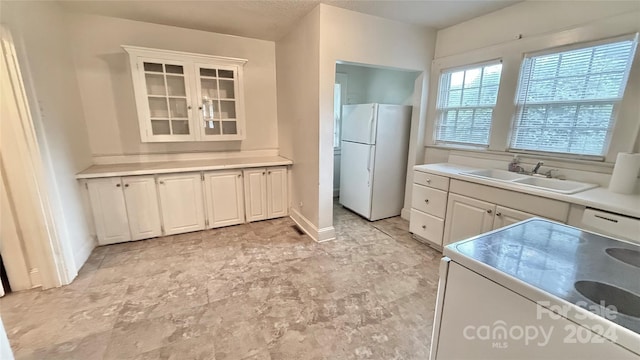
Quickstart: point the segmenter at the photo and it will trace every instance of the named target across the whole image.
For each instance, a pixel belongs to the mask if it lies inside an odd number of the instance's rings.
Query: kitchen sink
[[[547,178],[534,176],[497,169],[482,169],[461,173],[464,175],[512,183],[530,187],[533,187],[549,191],[566,194],[572,194],[598,187],[598,185],[567,180],[563,180],[551,178]]]
[[[574,285],[575,289],[582,295],[595,303],[605,307],[614,306],[617,313],[637,318],[640,318],[640,296],[634,294],[618,287],[595,281],[577,281]]]
[[[527,176],[522,174],[511,172],[505,170],[493,169],[485,169],[481,170],[477,170],[464,173],[466,175],[481,177],[500,180],[513,181],[513,180],[526,178]]]
[[[622,248],[607,248],[605,251],[608,255],[620,261],[633,266],[640,268],[640,252],[632,249]]]
[[[513,180],[514,183],[540,188],[547,190],[565,194],[572,194],[597,187],[599,185],[572,181],[548,178],[531,177],[533,176],[519,179]]]

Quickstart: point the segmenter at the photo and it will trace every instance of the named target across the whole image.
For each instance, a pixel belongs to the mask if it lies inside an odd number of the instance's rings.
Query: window
[[[502,68],[502,63],[493,63],[482,65],[471,68],[446,71],[441,75],[437,106],[436,142],[445,143],[457,143],[475,145],[488,146],[493,112],[496,102]]]
[[[511,138],[510,149],[603,157],[605,155],[614,124],[614,116],[616,108],[622,99],[636,45],[635,37],[624,40],[565,50],[527,55],[523,61],[516,99],[517,108]]]

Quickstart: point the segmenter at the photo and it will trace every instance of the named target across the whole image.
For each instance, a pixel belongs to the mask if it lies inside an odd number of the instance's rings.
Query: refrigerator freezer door
[[[355,142],[365,144],[375,144],[376,134],[377,110],[378,104],[359,104],[357,105],[347,105],[343,106],[342,125],[342,130],[341,137],[343,141]]]
[[[372,186],[373,166],[375,159],[375,146],[345,141],[342,142],[341,157],[340,188],[340,196],[339,200],[340,204],[368,219],[371,217]]]

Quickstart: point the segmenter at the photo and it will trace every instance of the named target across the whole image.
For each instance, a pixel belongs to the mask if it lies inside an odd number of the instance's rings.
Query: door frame
[[[36,221],[39,234],[37,238],[25,238],[24,241],[30,241],[36,250],[34,255],[41,280],[41,285],[43,289],[55,287],[70,283],[74,276],[64,256],[64,249],[57,232],[47,185],[50,181],[43,156],[46,152],[42,152],[40,148],[36,129],[43,129],[42,118],[37,107],[29,106],[31,98],[31,104],[37,104],[32,78],[26,66],[22,67],[24,74],[21,70],[16,50],[16,44],[8,28],[0,23],[0,41],[2,69],[0,76],[8,78],[3,83],[7,93],[11,93],[18,113],[17,118],[11,119],[15,134],[24,145],[26,151],[21,160],[31,170],[29,175],[35,184],[35,189],[25,190],[33,192],[29,195],[37,201],[40,212],[29,217],[28,222],[32,224]]]

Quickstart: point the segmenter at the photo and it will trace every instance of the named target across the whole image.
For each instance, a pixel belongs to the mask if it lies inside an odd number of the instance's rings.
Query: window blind
[[[502,67],[501,63],[496,62],[484,65],[444,72],[441,77],[438,95],[437,108],[436,142],[447,143],[455,143],[488,146],[493,110],[496,103]]]
[[[517,108],[512,132],[511,149],[583,155],[601,156],[605,154],[614,123],[615,108],[622,99],[636,44],[636,38],[544,54],[526,56],[522,64],[516,101]]]

